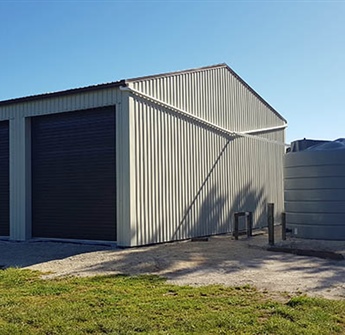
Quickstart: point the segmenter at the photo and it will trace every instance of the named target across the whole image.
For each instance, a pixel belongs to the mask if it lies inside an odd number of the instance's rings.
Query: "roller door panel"
[[[9,236],[10,232],[9,231],[9,121],[1,121],[0,124],[0,236]]]
[[[90,110],[41,116],[32,118],[32,201],[33,237],[39,237],[83,239],[116,241],[115,184],[115,106]]]

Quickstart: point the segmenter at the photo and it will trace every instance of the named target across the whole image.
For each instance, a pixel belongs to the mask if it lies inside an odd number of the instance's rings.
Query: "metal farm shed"
[[[15,99],[0,102],[0,236],[19,241],[36,238],[114,241],[120,246],[135,246],[231,232],[234,211],[252,211],[255,227],[263,227],[266,222],[266,202],[275,202],[278,215],[283,209],[283,161],[286,120],[278,113],[225,64],[201,68],[126,80],[82,88]]]

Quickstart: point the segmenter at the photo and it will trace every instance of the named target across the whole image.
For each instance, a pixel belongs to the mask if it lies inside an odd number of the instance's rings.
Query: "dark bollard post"
[[[281,217],[282,233],[282,240],[286,240],[286,213],[284,212],[282,212]]]
[[[235,238],[235,240],[238,240],[239,232],[239,217],[238,213],[235,213],[234,216],[234,232],[233,234]]]
[[[246,215],[247,233],[247,237],[251,237],[252,236],[253,220],[252,212],[247,212]]]
[[[273,203],[269,203],[267,209],[268,207],[268,239],[269,245],[274,245],[274,205]]]

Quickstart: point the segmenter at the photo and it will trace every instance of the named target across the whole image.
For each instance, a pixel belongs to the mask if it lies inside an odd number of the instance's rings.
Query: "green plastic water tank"
[[[345,139],[337,139],[339,140],[318,143],[310,146],[306,145],[292,145],[293,150],[285,155],[284,170],[284,196],[287,227],[291,229],[294,236],[302,238],[332,240],[345,240]],[[294,152],[294,148],[302,148],[302,150],[298,149]]]

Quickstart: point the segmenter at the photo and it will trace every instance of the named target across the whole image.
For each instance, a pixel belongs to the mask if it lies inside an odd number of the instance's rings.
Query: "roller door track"
[[[9,125],[8,121],[1,121],[0,124],[0,236],[9,236]]]
[[[116,241],[115,154],[115,106],[110,107],[33,117],[31,121],[32,131],[32,223],[33,237],[40,237]]]

